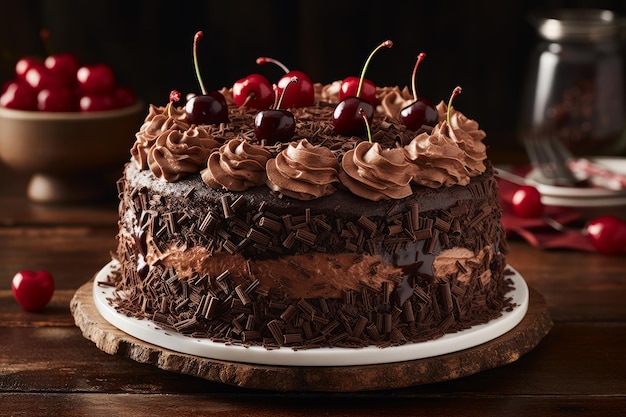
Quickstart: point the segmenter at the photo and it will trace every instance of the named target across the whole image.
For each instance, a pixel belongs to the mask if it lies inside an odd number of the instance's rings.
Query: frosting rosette
[[[404,149],[407,158],[411,163],[411,173],[413,182],[432,188],[437,188],[443,186],[451,186],[456,184],[467,185],[470,180],[469,172],[465,165],[466,155],[454,140],[447,135],[448,128],[445,120],[434,127],[431,133],[422,133],[413,139]]]
[[[148,114],[138,132],[135,134],[136,140],[131,149],[131,153],[132,157],[141,169],[148,169],[148,154],[150,150],[155,143],[157,138],[163,133],[174,129],[183,131],[188,129],[189,125],[185,119],[185,114],[183,108],[176,108],[170,105],[166,107],[159,107],[150,105]]]
[[[309,200],[329,195],[336,190],[334,184],[339,182],[339,173],[341,169],[336,156],[330,149],[310,144],[305,138],[297,142],[292,142],[273,159],[268,160],[266,167],[267,175],[266,185],[273,190],[287,196],[301,200]]]
[[[486,136],[485,132],[480,129],[477,122],[468,118],[462,113],[451,108],[449,118],[450,122],[448,126],[448,107],[443,101],[436,105],[440,121],[430,133],[426,132],[420,134],[404,147],[407,158],[413,166],[412,173],[414,182],[434,189],[443,186],[466,185],[470,182],[470,178],[485,172],[486,147],[482,141]]]
[[[413,194],[410,184],[412,177],[410,171],[410,167],[401,148],[383,149],[379,143],[360,142],[355,148],[346,152],[342,160],[342,166],[343,170],[339,175],[342,184],[348,188],[354,194],[373,201],[378,201],[384,199],[400,199]]]
[[[254,145],[242,139],[237,138],[229,141],[220,147],[218,151],[211,153],[206,164],[206,168],[201,171],[201,176],[204,182],[211,187],[217,189],[224,189],[232,191],[244,191],[251,187],[264,184],[266,179],[265,166],[268,160],[272,156],[270,152],[260,145]]]
[[[164,179],[169,182],[174,182],[190,174],[199,172],[206,164],[209,156],[212,151],[221,145],[205,128],[193,125],[188,129],[184,131],[176,129],[169,129],[159,135],[148,153],[148,164],[150,169],[155,176]]]
[[[475,176],[485,171],[484,161],[487,157],[486,152],[486,145],[481,141],[486,137],[486,133],[480,129],[477,121],[470,119],[462,113],[451,107],[449,121],[449,135],[467,155],[466,164],[471,176]],[[447,105],[442,101],[437,106],[440,121],[445,119],[448,111]]]

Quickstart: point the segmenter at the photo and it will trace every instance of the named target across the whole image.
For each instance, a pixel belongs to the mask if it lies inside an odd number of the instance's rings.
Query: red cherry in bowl
[[[541,201],[541,195],[535,187],[528,185],[524,185],[519,187],[513,195],[511,202],[512,202],[512,208],[515,215],[522,218],[537,218],[542,216],[544,211],[544,206]]]
[[[37,92],[24,82],[13,81],[7,84],[4,91],[0,97],[0,106],[3,107],[19,110],[24,110],[33,111],[37,109]]]
[[[51,88],[63,87],[63,82],[55,76],[42,64],[35,64],[25,73],[24,78],[25,82],[30,86],[37,92],[41,91],[42,89]]]
[[[76,77],[79,66],[79,61],[75,54],[67,52],[63,53],[60,53],[47,56],[44,61],[44,66],[48,69],[50,73],[66,85],[73,85],[77,82]]]
[[[115,79],[113,71],[107,64],[94,64],[80,67],[76,73],[76,77],[79,88],[83,93],[92,94],[101,94],[111,92],[115,85]]]
[[[291,86],[282,99],[283,108],[300,108],[314,105],[314,85],[310,78],[304,73],[300,71],[291,71],[282,63],[275,59],[267,57],[260,57],[255,61],[260,65],[266,63],[273,63],[279,66],[286,73],[278,80],[276,94],[279,96],[283,95],[283,92],[294,77],[298,79],[297,85]]]
[[[412,76],[412,86],[414,101],[409,105],[403,108],[400,112],[399,116],[400,122],[410,130],[416,131],[425,125],[430,126],[435,126],[438,122],[438,113],[434,104],[428,99],[417,96],[415,80],[418,66],[426,56],[423,52],[418,55]]]
[[[42,310],[48,304],[52,297],[55,289],[54,280],[51,274],[45,270],[41,270],[36,272],[28,270],[24,270],[19,272],[12,278],[12,291],[13,295],[16,300],[24,310],[34,312]]]
[[[85,112],[107,111],[116,108],[116,104],[114,99],[112,95],[108,94],[87,94],[80,97],[79,103],[79,107],[80,111]]]
[[[608,255],[616,255],[626,253],[626,221],[612,215],[604,215],[589,221],[585,226],[582,233],[587,236],[591,243],[598,252]]]
[[[233,86],[233,99],[238,107],[248,106],[255,109],[260,110],[268,109],[275,103],[275,94],[271,84],[263,75],[257,74],[252,74],[236,81]]]
[[[18,79],[25,80],[25,75],[28,71],[30,69],[36,66],[40,66],[42,63],[41,59],[37,57],[26,56],[18,60],[15,66],[15,73]]]
[[[79,102],[77,97],[73,90],[67,87],[56,87],[58,88],[44,89],[39,92],[37,96],[37,108],[39,111],[58,112],[73,112],[79,110]]]
[[[112,95],[116,106],[116,108],[122,108],[127,107],[133,105],[137,101],[137,97],[132,89],[124,86],[117,86],[114,90]]]
[[[386,40],[379,45],[371,52],[362,69],[360,80],[355,96],[349,96],[340,101],[333,113],[333,125],[337,133],[344,135],[359,135],[366,133],[367,127],[362,114],[370,121],[373,119],[374,111],[374,105],[368,101],[361,98],[362,88],[363,82],[367,68],[374,54],[384,47],[390,48],[394,45],[392,41]]]
[[[345,97],[356,96],[360,80],[360,77],[350,76],[343,79],[339,91],[339,100],[343,100]],[[376,94],[376,85],[371,81],[367,79],[363,79],[360,96],[363,99],[374,105],[378,104],[378,100]]]

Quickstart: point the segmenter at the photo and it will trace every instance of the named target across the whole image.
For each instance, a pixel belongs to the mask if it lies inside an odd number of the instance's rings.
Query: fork
[[[535,168],[535,179],[539,182],[546,184],[564,186],[573,186],[578,185],[586,180],[586,178],[580,178],[575,175],[569,167],[569,162],[574,159],[573,155],[563,144],[560,140],[552,136],[542,137],[532,135],[528,135],[524,140],[525,147],[532,166]]]

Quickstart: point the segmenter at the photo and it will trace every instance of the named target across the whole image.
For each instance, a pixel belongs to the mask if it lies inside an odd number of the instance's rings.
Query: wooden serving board
[[[89,281],[78,289],[71,301],[70,307],[76,323],[86,338],[94,342],[99,349],[109,354],[127,357],[135,361],[152,365],[165,370],[195,376],[209,380],[246,388],[281,391],[351,392],[400,388],[455,379],[514,362],[537,345],[553,326],[544,298],[537,292],[529,287],[529,306],[525,317],[515,328],[501,336],[481,345],[457,352],[429,358],[392,363],[359,366],[319,367],[300,366],[296,367],[263,365],[223,361],[180,353],[144,342],[125,333],[113,326],[100,315],[94,303],[92,291],[93,281]]]

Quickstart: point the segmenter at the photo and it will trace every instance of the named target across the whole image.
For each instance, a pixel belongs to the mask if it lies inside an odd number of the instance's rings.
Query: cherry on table
[[[22,270],[15,274],[12,280],[12,291],[13,295],[16,300],[24,310],[34,312],[42,310],[48,304],[52,297],[55,289],[54,279],[48,271],[42,270],[38,271]]]
[[[598,252],[608,255],[616,255],[626,253],[626,221],[612,215],[604,215],[589,221],[585,226],[582,233],[587,236],[591,243]]]
[[[544,212],[544,206],[541,200],[541,195],[535,186],[528,185],[522,185],[514,193],[511,201],[512,203],[512,208],[515,215],[522,218],[537,218],[542,216]]]

